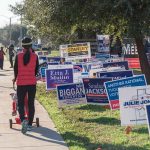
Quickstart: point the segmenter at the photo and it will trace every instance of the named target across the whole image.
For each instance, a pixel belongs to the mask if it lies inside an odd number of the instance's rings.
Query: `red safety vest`
[[[18,72],[16,84],[19,85],[35,85],[36,83],[35,71],[37,58],[37,55],[31,51],[30,52],[30,59],[29,63],[25,66],[23,63],[23,57],[25,53],[24,54],[25,49],[24,51],[18,54]]]

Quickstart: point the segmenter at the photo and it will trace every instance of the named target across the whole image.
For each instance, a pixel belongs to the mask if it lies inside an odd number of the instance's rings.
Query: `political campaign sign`
[[[73,73],[74,83],[81,83],[82,81],[82,77],[81,72],[75,72]]]
[[[41,67],[40,70],[41,78],[45,78],[45,70],[48,68],[44,67]]]
[[[86,104],[86,100],[85,91],[83,85],[83,83],[79,83],[75,84],[71,84],[59,85],[57,87],[57,94],[59,107],[67,106],[70,105],[85,104]]]
[[[89,73],[87,72],[82,72],[81,74],[82,78],[89,78]],[[81,78],[81,80],[82,80],[82,79]]]
[[[58,65],[60,63],[56,62],[47,62],[48,65]]]
[[[63,57],[67,59],[68,60],[80,59],[84,59],[91,58],[91,54],[90,43],[88,42],[84,43],[80,43],[70,44],[64,45],[60,45],[60,51],[61,57]]]
[[[127,58],[137,58],[138,56],[137,47],[134,39],[132,38],[124,38],[123,41],[123,47],[124,57]]]
[[[141,68],[140,65],[140,63],[139,58],[125,58],[126,61],[128,61],[129,67],[131,69],[139,68],[137,69]]]
[[[43,55],[46,56],[49,54],[48,51],[43,51]]]
[[[85,63],[83,64],[82,65],[82,71],[85,72],[89,72],[91,69],[91,63]]]
[[[122,87],[127,87],[140,86],[147,85],[145,77],[145,75],[137,75],[139,76],[130,77],[122,79],[111,81],[110,81],[104,83],[108,97],[109,102],[112,110],[118,109],[120,108],[119,104],[119,100],[118,89]]]
[[[65,45],[60,45],[59,49],[60,53],[60,56],[66,58],[68,57],[68,52],[67,48],[68,50],[68,45],[67,44]]]
[[[60,65],[60,62],[61,58],[59,57],[47,57],[47,62],[52,63],[59,63]]]
[[[83,78],[83,82],[86,96],[87,100],[87,103],[97,104],[101,105],[105,105],[108,104],[108,99],[104,85],[105,82],[113,80],[110,78]]]
[[[102,68],[98,69],[91,69],[89,73],[89,76],[92,77],[93,77],[93,74],[96,74],[98,72],[106,72],[108,70],[105,68]]]
[[[40,56],[38,57],[39,59],[39,63],[42,63],[47,62],[47,57],[45,56]]]
[[[112,67],[116,67],[121,66],[119,67],[126,69],[124,70],[128,70],[129,69],[128,62],[129,61],[121,61],[119,62],[113,62],[103,63],[103,67],[105,68]]]
[[[111,55],[111,57],[110,58],[105,60],[106,63],[111,62],[119,62],[124,61],[124,57],[119,57],[115,55]]]
[[[73,65],[69,64],[65,65],[53,65],[55,64],[51,65],[52,64],[49,65],[48,63],[48,69],[63,69],[72,68],[73,70]]]
[[[150,136],[150,104],[146,104],[145,106],[146,116],[147,122],[149,133]]]
[[[101,61],[105,61],[106,59],[110,58],[110,54],[100,53],[96,53],[95,55],[95,59],[96,58]]]
[[[46,72],[46,88],[47,90],[56,89],[57,84],[58,85],[70,83],[73,83],[73,69],[71,68],[67,68],[69,69],[47,69]]]
[[[41,68],[47,68],[48,66],[46,62],[44,62],[40,64],[39,67],[38,72],[36,76],[37,79],[40,79],[41,77]]]
[[[109,53],[110,46],[110,42],[109,35],[97,35],[98,51],[98,52],[105,53]]]
[[[90,72],[90,70],[98,69],[102,68],[103,65],[102,62],[98,61],[99,62],[94,62],[90,63],[92,62],[88,63],[83,63],[82,66],[82,72]]]
[[[69,62],[67,61],[63,63],[66,65],[72,64],[72,62]]]
[[[37,52],[38,57],[39,56],[44,54],[40,51],[41,52]]]
[[[133,125],[138,125],[145,124],[147,123],[146,116],[145,106],[146,104],[150,104],[150,86],[140,86],[136,87],[129,87],[119,88],[119,96],[120,110],[121,124],[122,126]]]
[[[90,47],[90,43],[78,43],[74,44],[69,44],[68,47],[68,57],[74,57],[72,56],[79,57],[84,58],[82,57],[86,58],[90,58],[91,56]]]
[[[115,80],[119,79],[133,76],[133,71],[131,70],[126,70],[124,71],[119,71],[105,72],[98,72],[96,73],[97,77],[112,77],[113,80]]]
[[[75,64],[77,65],[73,65],[73,67],[74,73],[78,72],[82,72],[83,68],[82,69],[82,64]]]
[[[123,41],[123,48],[124,56],[125,60],[127,60],[129,64],[129,68],[140,68],[140,64],[137,50],[137,46],[134,39],[130,38],[124,38]]]

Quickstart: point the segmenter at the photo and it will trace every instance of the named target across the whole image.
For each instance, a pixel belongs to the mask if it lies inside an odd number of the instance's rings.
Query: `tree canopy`
[[[150,75],[150,67],[146,68],[145,66],[149,66],[146,55],[143,51],[144,48],[143,43],[143,39],[145,35],[149,35],[150,29],[150,0],[24,0],[24,2],[20,8],[20,5],[16,5],[16,7],[12,7],[12,11],[18,14],[22,14],[26,24],[34,26],[34,31],[36,31],[36,36],[45,37],[54,43],[54,45],[66,42],[68,42],[72,39],[95,38],[96,34],[105,34],[116,35],[121,37],[123,36],[127,36],[135,39],[140,60],[142,71],[146,74],[147,80]],[[150,84],[150,78],[149,81]]]
[[[23,14],[26,24],[33,25],[37,32],[37,36],[49,36],[53,40],[68,40],[72,38],[88,38],[93,37],[98,33],[107,33],[112,34],[127,35],[131,37],[139,36],[149,34],[149,30],[150,4],[149,0],[89,0],[76,0],[78,1],[72,0],[25,0],[21,7],[20,3],[16,7],[12,7],[13,12],[17,14]]]

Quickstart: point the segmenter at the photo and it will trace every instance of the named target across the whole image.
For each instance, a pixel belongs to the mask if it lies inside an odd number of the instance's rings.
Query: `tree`
[[[122,23],[118,23],[118,20],[122,20],[123,24],[123,26],[122,26],[128,34],[129,36],[134,38],[137,46],[137,51],[138,51],[141,68],[143,74],[145,74],[147,81],[148,84],[150,84],[150,68],[144,48],[143,40],[145,35],[149,35],[150,28],[149,23],[150,25],[150,1],[148,0],[117,0],[112,2],[111,0],[106,2],[108,3],[106,4],[104,1],[105,6],[108,5],[110,6],[109,9],[112,11],[108,11],[112,13],[111,14],[109,13],[115,20],[111,20],[113,21],[109,23],[111,24],[115,21],[116,25],[114,23],[113,25],[116,27]],[[112,9],[111,6],[112,6],[113,6]]]

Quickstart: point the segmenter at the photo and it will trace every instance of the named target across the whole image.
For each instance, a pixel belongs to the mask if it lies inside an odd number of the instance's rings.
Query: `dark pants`
[[[28,85],[26,86],[17,86],[17,90],[18,102],[19,113],[21,122],[25,119],[24,110],[24,100],[27,93],[28,96],[28,119],[29,123],[27,124],[32,125],[32,123],[34,118],[35,110],[34,102],[36,91],[36,85]]]
[[[3,69],[3,63],[4,59],[0,59],[0,69]]]
[[[11,67],[13,67],[13,56],[10,55],[9,58],[9,62],[10,60]]]

